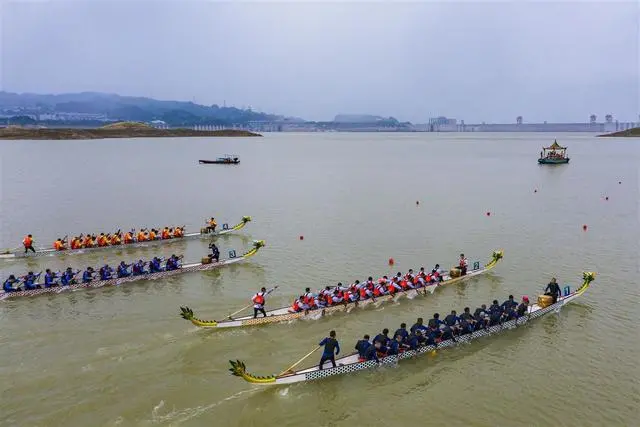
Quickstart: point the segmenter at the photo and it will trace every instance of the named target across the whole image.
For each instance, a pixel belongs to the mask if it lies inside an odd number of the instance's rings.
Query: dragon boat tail
[[[583,284],[572,293],[567,285],[564,289],[564,295],[559,298],[555,304],[548,305],[542,304],[532,304],[529,308],[527,313],[522,317],[464,335],[460,335],[453,339],[442,341],[434,345],[430,345],[380,359],[379,362],[373,361],[359,362],[357,353],[336,359],[336,367],[319,370],[317,365],[296,371],[288,370],[279,375],[259,376],[248,373],[245,363],[239,360],[229,361],[231,366],[230,371],[233,376],[237,376],[252,384],[265,385],[278,385],[312,381],[334,376],[347,374],[386,365],[394,365],[407,359],[431,353],[435,350],[456,346],[463,343],[467,343],[485,337],[502,333],[525,324],[537,318],[553,312],[557,312],[564,306],[582,295],[589,287],[591,282],[595,279],[596,273],[586,271],[583,275]]]
[[[455,277],[444,275],[442,281],[420,288],[397,292],[395,295],[385,295],[360,301],[348,303],[342,303],[324,308],[298,312],[290,312],[290,306],[267,311],[267,316],[255,318],[248,316],[227,319],[218,321],[214,320],[203,320],[195,317],[193,310],[188,307],[181,307],[181,317],[195,325],[204,328],[227,328],[256,326],[290,321],[302,319],[318,319],[328,314],[341,312],[346,313],[350,312],[353,308],[366,306],[375,303],[382,303],[396,300],[403,296],[413,298],[418,295],[427,295],[433,293],[437,287],[453,284],[485,273],[494,268],[504,255],[504,250],[495,250],[488,264],[481,266],[477,260],[473,265],[473,269],[469,270],[466,275]]]
[[[234,232],[242,229],[253,219],[249,216],[243,216],[240,222],[232,226],[223,223],[220,230],[213,232],[209,229],[205,227],[201,228],[199,232],[189,233],[184,234],[184,236],[167,239],[163,239],[159,237],[154,240],[148,240],[124,244],[87,248],[59,250],[48,248],[38,248],[35,253],[30,252],[26,253],[22,250],[6,250],[0,254],[0,260],[9,260],[19,258],[46,256],[55,256],[75,254],[81,254],[98,251],[146,247],[154,245],[171,243],[181,241],[220,236]]]
[[[65,292],[99,288],[107,286],[117,286],[139,281],[160,279],[185,273],[210,270],[241,262],[257,254],[260,249],[265,246],[265,240],[258,240],[253,242],[252,248],[242,255],[237,256],[235,250],[230,250],[228,258],[220,260],[219,262],[208,262],[204,259],[199,263],[195,263],[185,264],[175,270],[165,271],[105,280],[99,280],[88,283],[81,283],[65,286],[58,286],[46,288],[41,284],[39,289],[27,290],[12,292],[6,292],[0,289],[0,300],[11,299],[22,297],[28,297],[46,294],[57,294]]]

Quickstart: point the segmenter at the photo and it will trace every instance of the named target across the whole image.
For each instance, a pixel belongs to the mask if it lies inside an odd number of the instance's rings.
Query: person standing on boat
[[[24,251],[25,255],[30,249],[33,253],[37,253],[33,246],[34,240],[33,242],[33,238],[31,234],[28,234],[23,240],[23,245],[25,249]]]
[[[217,226],[217,222],[216,222],[214,217],[211,217],[207,222],[207,230],[209,230],[211,232],[215,232],[215,230]]]
[[[468,266],[468,261],[464,254],[460,254],[459,264],[458,267],[460,270],[461,271],[461,275],[466,275]]]
[[[547,295],[552,296],[553,300],[553,303],[556,303],[558,299],[561,295],[561,291],[560,287],[557,283],[555,276],[554,278],[552,278],[550,283],[549,283],[545,289],[545,295]]]
[[[339,354],[340,350],[339,343],[336,338],[336,333],[333,329],[328,336],[330,337],[325,337],[319,344],[319,346],[324,346],[324,350],[322,355],[320,361],[318,369],[322,370],[325,362],[330,361],[334,369],[336,367],[335,356]]]
[[[260,292],[258,292],[252,297],[252,301],[254,305],[254,318],[257,318],[258,314],[262,313],[264,318],[267,316],[264,307],[266,300],[266,296],[273,292],[277,287],[277,286],[268,290],[264,287],[261,288]]]

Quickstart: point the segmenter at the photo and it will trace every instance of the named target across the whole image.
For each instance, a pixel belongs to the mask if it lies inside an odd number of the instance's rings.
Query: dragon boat
[[[374,303],[380,303],[393,301],[403,296],[410,298],[420,295],[427,295],[433,293],[437,287],[448,285],[485,273],[494,268],[503,257],[504,253],[502,250],[495,250],[488,264],[481,266],[477,260],[473,265],[473,269],[468,270],[466,275],[452,278],[450,274],[443,275],[443,280],[420,288],[403,291],[399,291],[393,295],[385,295],[354,302],[342,303],[332,306],[297,312],[289,312],[290,306],[267,311],[267,316],[255,318],[252,315],[218,321],[212,320],[203,320],[196,318],[192,310],[187,307],[181,307],[181,317],[199,327],[206,328],[228,328],[254,326],[284,322],[302,319],[310,319],[314,320],[331,313],[347,312],[356,307],[362,307]]]
[[[220,236],[237,231],[245,227],[247,223],[251,221],[251,216],[244,216],[239,223],[232,226],[226,223],[222,225],[220,230],[213,232],[209,229],[205,227],[201,228],[199,232],[189,233],[184,234],[184,236],[165,239],[158,237],[154,240],[147,240],[140,242],[135,241],[131,243],[98,247],[75,249],[58,250],[50,248],[38,248],[35,253],[26,253],[22,250],[5,251],[4,253],[0,253],[0,260],[7,260],[19,258],[43,256],[52,256],[76,254],[81,254],[98,251],[113,249],[136,248],[146,247],[159,244],[163,244],[200,238],[213,237]]]
[[[562,307],[579,297],[587,290],[591,282],[595,279],[596,273],[586,271],[583,275],[583,284],[571,293],[569,286],[565,286],[564,295],[559,298],[555,304],[545,305],[549,302],[542,296],[538,298],[538,303],[530,305],[526,314],[522,317],[464,335],[460,335],[452,339],[442,341],[434,345],[423,346],[415,350],[411,350],[395,355],[382,358],[377,362],[373,360],[369,361],[359,362],[357,353],[352,354],[336,359],[336,367],[319,370],[317,365],[296,371],[288,370],[278,375],[262,376],[256,376],[248,373],[244,362],[238,360],[234,361],[229,361],[231,365],[230,371],[232,375],[239,377],[250,383],[261,385],[278,385],[312,381],[340,375],[352,373],[381,366],[394,365],[405,360],[433,352],[434,350],[447,348],[471,342],[484,337],[500,334],[512,329],[522,326],[535,319],[550,313],[559,311]]]
[[[253,242],[253,247],[242,255],[237,257],[235,250],[229,250],[229,257],[218,262],[210,262],[206,257],[202,259],[202,262],[186,264],[175,270],[131,276],[106,280],[96,280],[89,283],[81,283],[65,286],[58,286],[47,288],[42,287],[38,289],[17,291],[18,292],[6,292],[0,289],[0,300],[11,299],[22,297],[29,297],[47,294],[54,294],[85,289],[93,289],[108,286],[118,286],[137,281],[161,279],[186,273],[200,271],[206,271],[241,262],[255,255],[265,244],[265,240],[258,240]]]

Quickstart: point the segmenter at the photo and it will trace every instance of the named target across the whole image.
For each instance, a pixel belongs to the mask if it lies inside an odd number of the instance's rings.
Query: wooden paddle
[[[320,346],[316,346],[312,351],[307,354],[302,358],[292,365],[287,369],[280,373],[278,376],[281,376],[287,373],[293,372],[292,371],[292,369],[298,365],[303,361],[310,356],[320,348],[322,347]]]
[[[251,303],[237,311],[233,313],[232,313],[228,316],[227,317],[228,319],[232,319],[232,315],[233,316],[247,309],[253,305],[253,302],[251,302]]]

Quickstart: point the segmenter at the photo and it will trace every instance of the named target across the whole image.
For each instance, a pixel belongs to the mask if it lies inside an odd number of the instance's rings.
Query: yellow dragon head
[[[276,381],[276,376],[272,375],[264,377],[256,376],[250,374],[246,372],[246,367],[244,362],[238,360],[236,361],[229,360],[231,367],[229,370],[233,376],[237,376],[242,378],[246,381],[251,383],[260,384],[271,383]]]

